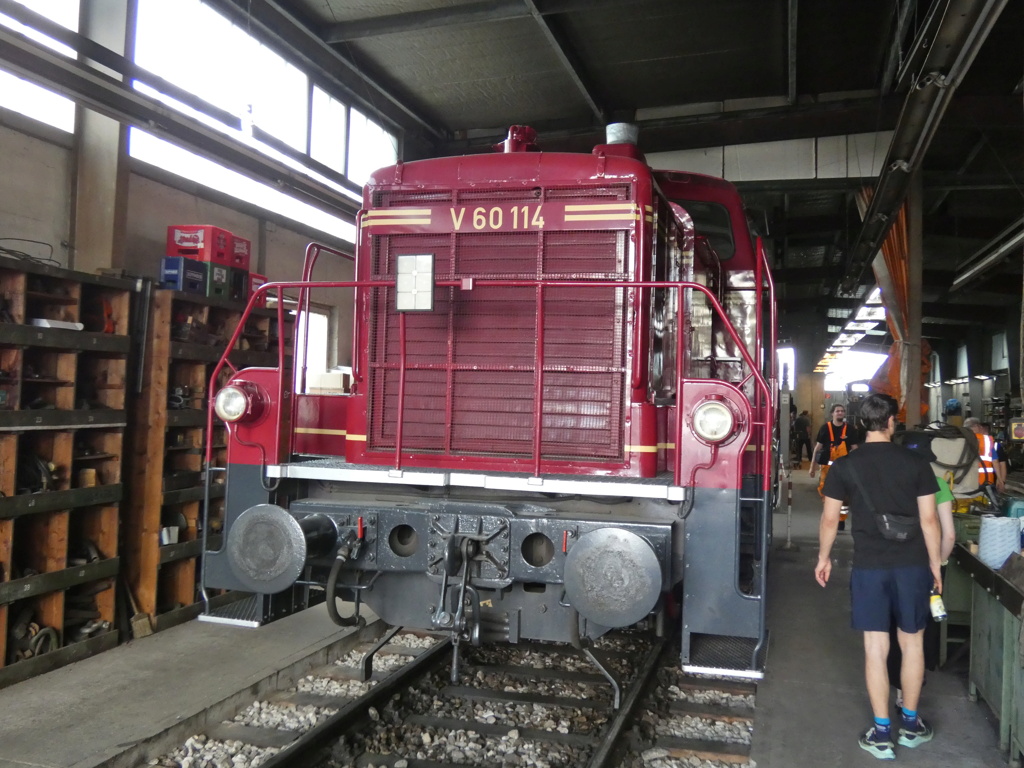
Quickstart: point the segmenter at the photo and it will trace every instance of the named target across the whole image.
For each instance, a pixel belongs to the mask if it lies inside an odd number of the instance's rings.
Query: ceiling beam
[[[530,18],[532,13],[521,0],[486,0],[455,6],[372,17],[337,23],[323,28],[320,34],[326,43],[334,45],[365,38],[416,31],[443,26],[448,27],[517,19]],[[539,13],[543,15],[589,11],[601,8],[619,8],[638,0],[536,0],[535,4]]]
[[[494,0],[453,7],[447,7],[367,18],[334,24],[323,28],[321,32],[322,39],[329,45],[336,45],[360,39],[417,31],[444,26],[466,25],[529,17],[529,13],[520,0]]]
[[[896,123],[901,99],[870,97],[800,103],[791,107],[770,107],[635,121],[640,130],[639,146],[646,153],[747,143],[841,135],[890,129]],[[538,131],[540,147],[545,151],[590,152],[595,145],[604,143],[604,132],[593,125],[541,123],[531,125]],[[448,142],[439,149],[441,156],[491,151],[491,146],[504,139],[504,133],[486,131]]]
[[[792,285],[826,281],[834,277],[839,268],[827,266],[817,266],[803,267],[794,266],[773,270],[773,278],[778,285]],[[926,289],[944,289],[948,288],[953,278],[954,273],[949,270],[923,270],[923,284]],[[834,299],[828,299],[829,305],[833,303]]]
[[[987,140],[985,134],[982,134],[978,140],[969,151],[966,157],[956,172],[956,177],[963,177],[969,167],[985,145]],[[949,189],[945,189],[932,204],[928,211],[928,215],[935,214],[945,201],[950,191]]]
[[[844,230],[847,224],[847,218],[840,212],[836,214],[812,216],[788,216],[780,226],[784,237],[811,237],[826,234],[834,236],[835,232]]]
[[[836,177],[831,178],[740,181],[733,182],[742,195],[805,193],[832,193],[855,192],[866,186],[872,186],[877,182],[877,177]],[[962,174],[958,172],[923,172],[924,191],[932,193],[946,193],[958,191],[1014,191],[1024,188],[1024,176],[1016,178],[1003,174]]]
[[[536,0],[522,0],[540,29],[556,56],[593,113],[598,124],[603,127],[606,121],[606,111],[599,103],[595,95],[595,90],[583,64],[557,20],[546,18],[540,9]]]
[[[950,292],[958,291],[973,283],[985,278],[996,267],[1003,263],[1010,255],[1019,253],[1024,239],[1024,217],[1009,226],[975,253],[957,273],[952,283]],[[1019,284],[1012,287],[1015,292],[1019,292]]]
[[[314,81],[318,80],[342,90],[343,100],[361,111],[394,127],[427,134],[434,140],[445,140],[448,132],[408,105],[408,100],[394,93],[360,69],[355,63],[327,44],[313,31],[273,0],[202,0],[243,29],[255,29],[259,38],[311,75]]]
[[[788,23],[788,63],[787,69],[788,79],[788,95],[787,100],[790,105],[795,104],[797,99],[797,50],[798,38],[797,34],[798,6],[798,0],[789,0],[787,17]]]
[[[973,323],[982,318],[992,318],[992,307],[988,304],[971,303],[953,304],[946,302],[942,303],[924,302],[922,306],[922,317],[927,318],[929,322],[941,323],[965,321],[969,323]]]
[[[881,82],[881,89],[884,94],[891,93],[894,79],[899,61],[902,57],[903,45],[907,32],[907,24],[911,7],[916,5],[915,0],[901,0],[893,28],[893,32],[883,71]]]
[[[942,17],[932,35],[932,25],[926,24],[913,45],[914,56],[924,49],[919,68],[914,70],[916,78],[915,86],[909,90],[887,154],[886,160],[849,260],[846,278],[837,289],[845,291],[858,282],[884,241],[908,192],[912,175],[920,169],[923,159],[953,95],[1008,0],[935,0],[931,12]],[[936,10],[942,4],[944,12],[940,14]]]

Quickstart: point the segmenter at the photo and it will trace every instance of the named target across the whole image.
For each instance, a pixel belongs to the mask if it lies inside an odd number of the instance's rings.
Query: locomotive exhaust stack
[[[606,134],[606,144],[627,144],[636,145],[639,137],[639,126],[629,123],[611,123],[606,126],[605,132]]]

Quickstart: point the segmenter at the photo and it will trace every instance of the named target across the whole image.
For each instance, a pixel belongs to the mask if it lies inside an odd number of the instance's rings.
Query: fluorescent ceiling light
[[[857,343],[866,335],[862,333],[852,333],[848,334],[844,333],[839,335],[833,342],[833,346],[840,347],[851,347]]]
[[[882,303],[881,292],[880,287],[875,287],[869,295],[865,303],[871,305],[877,305]]]
[[[880,306],[864,306],[859,309],[856,314],[854,319],[857,321],[884,321],[886,316],[884,307]]]
[[[865,332],[872,330],[877,326],[878,322],[848,322],[845,327],[844,331]]]

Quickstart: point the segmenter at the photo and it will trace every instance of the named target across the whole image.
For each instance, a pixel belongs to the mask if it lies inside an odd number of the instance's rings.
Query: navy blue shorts
[[[897,627],[906,633],[915,633],[924,629],[930,618],[929,596],[935,581],[928,566],[911,566],[888,569],[852,569],[850,585],[852,608],[851,628],[861,631],[888,632],[894,621]]]

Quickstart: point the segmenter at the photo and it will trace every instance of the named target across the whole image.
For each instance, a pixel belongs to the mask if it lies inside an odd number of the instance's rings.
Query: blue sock
[[[909,710],[903,706],[902,711],[902,716],[904,723],[909,724],[915,724],[917,719],[917,710]]]
[[[885,737],[889,736],[891,729],[890,718],[882,718],[874,717],[874,724],[876,735]]]

